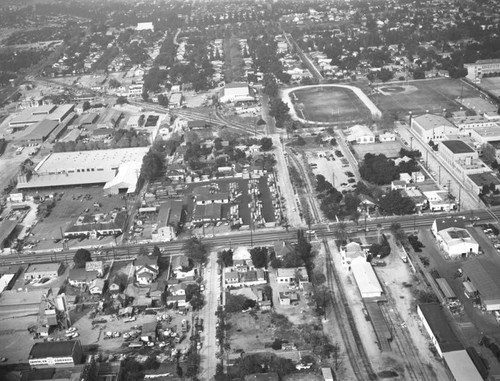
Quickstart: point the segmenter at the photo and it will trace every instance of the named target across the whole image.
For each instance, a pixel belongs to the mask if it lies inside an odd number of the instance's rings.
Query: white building
[[[383,294],[383,290],[372,266],[365,258],[355,258],[351,263],[351,269],[362,298],[368,298],[379,297]]]
[[[448,191],[427,191],[423,193],[426,198],[428,202],[430,212],[435,212],[455,210],[456,206],[455,201],[448,198]]]
[[[396,136],[394,133],[390,132],[385,132],[381,134],[379,134],[378,138],[380,142],[391,142],[396,140]]]
[[[485,74],[489,74],[500,73],[500,59],[487,59],[483,60],[479,60],[474,63],[464,64],[464,67],[467,69],[468,73],[466,77],[473,82],[477,84],[481,83],[481,79]]]
[[[446,135],[455,135],[459,133],[459,129],[453,124],[445,118],[441,116],[430,114],[425,114],[411,118],[411,128],[427,143],[432,140],[434,142],[446,139]]]
[[[152,22],[141,22],[137,24],[136,29],[137,31],[141,31],[146,30],[154,31],[154,26]]]
[[[235,102],[242,101],[255,101],[256,99],[254,91],[247,83],[229,83],[224,86],[220,99],[219,99],[221,103]]]
[[[436,240],[439,247],[446,255],[452,258],[464,257],[477,254],[479,250],[479,245],[466,229],[454,227],[439,230]]]
[[[367,126],[363,125],[356,125],[348,128],[348,134],[346,138],[350,143],[356,142],[358,144],[369,144],[375,142],[375,135],[371,129]]]

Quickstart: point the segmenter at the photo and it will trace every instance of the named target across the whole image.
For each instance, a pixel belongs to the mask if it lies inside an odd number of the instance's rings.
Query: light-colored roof
[[[133,193],[135,192],[138,179],[140,171],[142,166],[142,162],[138,161],[128,162],[122,163],[119,167],[118,172],[114,178],[113,178],[105,184],[104,189],[110,189],[114,187],[121,189],[127,189],[127,193]]]
[[[434,128],[443,126],[457,128],[455,125],[442,116],[430,114],[424,114],[413,118],[423,129],[427,130],[431,130]]]
[[[477,246],[477,241],[472,237],[466,229],[459,228],[453,227],[448,228],[440,230],[439,233],[444,242],[445,242],[450,246],[463,243],[476,244]]]
[[[348,129],[349,132],[348,139],[354,139],[359,137],[370,136],[374,137],[375,135],[371,129],[368,126],[364,125],[355,125]]]
[[[58,263],[40,263],[38,264],[33,264],[29,265],[29,266],[25,272],[25,274],[41,272],[59,271],[58,270],[62,264]]]
[[[465,350],[456,350],[458,351],[447,352],[443,354],[443,356],[449,369],[452,374],[455,381],[482,381],[483,379],[477,369],[469,355]]]
[[[351,264],[351,269],[361,294],[379,292],[381,295],[383,291],[381,286],[371,264],[367,262],[365,258],[359,258],[353,260]]]
[[[106,183],[114,179],[121,164],[131,162],[142,163],[143,158],[149,149],[149,147],[137,147],[135,148],[128,148],[105,150],[82,151],[53,153],[44,158],[37,166],[32,177],[28,183],[18,183],[18,189],[54,186],[62,186],[82,184],[97,184]],[[120,176],[130,175],[130,171],[134,172],[132,177],[137,180],[138,174],[133,169],[137,169],[137,165],[129,165],[123,168],[124,172]],[[121,177],[117,180],[122,180],[126,177]]]

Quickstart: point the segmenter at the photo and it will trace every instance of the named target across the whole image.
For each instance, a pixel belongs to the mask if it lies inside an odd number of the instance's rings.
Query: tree
[[[385,214],[390,215],[394,214],[399,215],[412,214],[415,210],[415,204],[411,198],[403,196],[399,190],[391,190],[379,199],[379,207]]]
[[[183,247],[183,251],[185,255],[195,263],[202,264],[206,262],[207,258],[207,250],[205,246],[198,237],[193,237],[186,241]]]
[[[256,305],[256,302],[250,299],[243,295],[237,295],[229,294],[226,299],[225,311],[229,313],[239,312],[245,309],[252,308]]]
[[[185,376],[189,378],[194,378],[198,373],[199,368],[200,358],[199,354],[195,351],[191,351],[187,357],[186,362],[186,369]]]
[[[123,96],[119,96],[117,99],[116,104],[121,105],[127,103],[128,103],[128,102],[127,98]]]
[[[256,268],[262,268],[267,267],[268,257],[268,249],[265,247],[255,247],[250,250],[251,257],[253,264]]]
[[[162,155],[151,148],[145,156],[144,156],[142,165],[141,170],[141,176],[146,180],[150,181],[155,179],[159,177],[163,173],[164,169],[164,165]]]
[[[169,98],[166,96],[162,94],[159,94],[158,97],[158,104],[165,107],[168,107],[169,103]]]
[[[122,84],[116,79],[115,78],[111,78],[108,83],[109,87],[115,89],[115,88],[119,88]]]
[[[271,138],[267,137],[263,137],[261,140],[261,150],[264,151],[270,151],[273,147],[273,142]]]
[[[395,166],[393,161],[388,159],[384,154],[375,155],[370,153],[367,153],[364,158],[363,164],[361,165],[359,170],[362,178],[372,183],[379,185],[390,184],[394,180],[398,179],[399,175],[399,169]]]
[[[347,229],[347,224],[344,222],[340,222],[336,224],[334,231],[334,235],[337,240],[339,240],[341,245],[344,245],[347,241],[348,236]]]
[[[400,242],[406,239],[406,234],[399,223],[395,222],[393,222],[390,227],[391,234],[393,235],[394,239],[398,242]]]
[[[218,258],[217,262],[221,265],[223,265],[226,267],[234,266],[233,265],[233,251],[231,250],[224,250],[219,252],[218,253]]]
[[[82,107],[83,111],[86,111],[90,109],[91,107],[90,102],[88,101],[86,101],[84,102]]]
[[[92,261],[91,254],[88,250],[82,248],[77,250],[73,258],[75,268],[85,268],[85,263],[91,261]]]

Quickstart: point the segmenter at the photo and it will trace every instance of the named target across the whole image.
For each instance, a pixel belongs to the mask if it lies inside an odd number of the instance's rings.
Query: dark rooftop
[[[418,304],[418,305],[431,329],[443,353],[464,349],[464,348],[451,328],[443,311],[442,306],[436,303],[426,303],[424,304]]]
[[[484,173],[469,174],[468,176],[476,185],[480,186],[494,184],[494,185],[498,185],[500,184],[500,180],[490,172],[482,172]]]
[[[451,151],[455,154],[468,153],[473,153],[476,151],[475,150],[464,142],[460,140],[448,140],[440,142],[444,145]]]
[[[30,359],[38,358],[55,357],[59,357],[72,356],[73,351],[79,340],[72,340],[70,341],[48,342],[40,342],[33,345],[29,355]]]

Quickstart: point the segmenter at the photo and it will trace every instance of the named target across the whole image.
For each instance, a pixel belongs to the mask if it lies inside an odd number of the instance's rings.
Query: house
[[[159,271],[155,268],[151,266],[147,265],[143,265],[138,268],[135,273],[136,281],[141,285],[146,285],[150,284],[155,280],[159,273]]]
[[[95,279],[92,281],[91,282],[89,286],[89,292],[94,295],[99,294],[97,295],[102,295],[105,285],[105,281],[106,280],[98,278],[100,279]]]
[[[187,306],[188,304],[186,300],[186,296],[184,295],[167,295],[166,300],[166,302],[167,306],[174,305],[178,307],[179,308],[183,308]]]
[[[349,267],[354,259],[358,258],[362,258],[366,260],[366,255],[360,244],[356,242],[351,242],[344,246],[341,246],[340,251],[342,262],[344,266]]]
[[[395,180],[391,182],[391,190],[399,190],[406,189],[407,185],[407,182],[403,180]]]
[[[412,129],[421,137],[423,141],[427,143],[432,140],[433,142],[445,140],[447,135],[457,135],[459,132],[459,128],[442,116],[430,114],[423,114],[423,115],[412,117],[410,123]]]
[[[98,275],[97,271],[87,271],[83,268],[74,268],[69,271],[68,279],[68,283],[73,286],[76,287],[90,286],[91,283],[96,279]]]
[[[294,245],[286,241],[279,241],[275,243],[274,244],[274,250],[276,258],[281,259],[285,257],[289,254],[295,252],[295,250]]]
[[[396,140],[396,136],[394,133],[390,132],[385,132],[381,134],[379,134],[378,138],[381,143],[386,142],[391,142]]]
[[[375,135],[371,129],[367,126],[363,125],[356,125],[348,129],[347,137],[346,138],[350,143],[365,144],[375,143]]]
[[[425,181],[425,175],[420,171],[416,171],[418,172],[412,172],[411,174],[411,178],[414,183],[420,183]]]
[[[228,271],[230,272],[225,272],[224,275],[225,284],[227,285],[231,285],[239,283],[239,273],[235,271]]]
[[[144,285],[152,283],[155,280],[159,273],[158,256],[153,254],[140,254],[137,258],[134,263],[134,267],[136,279],[137,283]]]
[[[368,215],[372,212],[376,210],[377,206],[378,206],[374,199],[370,196],[362,194],[360,194],[359,197],[360,202],[357,209],[359,212]]]
[[[112,279],[109,280],[109,284],[108,289],[110,293],[116,294],[122,292],[124,288],[124,284],[122,280],[119,276],[115,275]]]
[[[277,275],[276,282],[279,284],[291,284],[298,283],[297,285],[302,289],[302,284],[309,281],[309,278],[305,267],[298,267],[294,268],[277,268]]]

